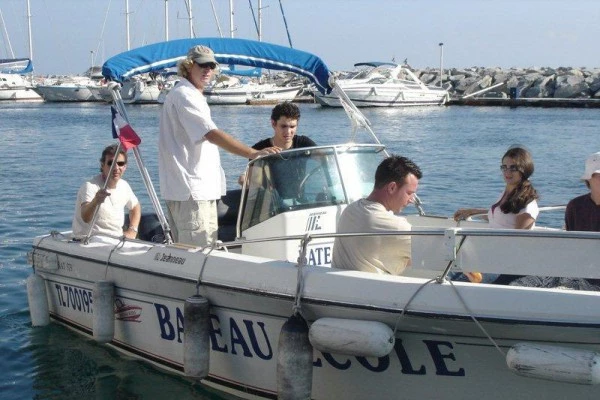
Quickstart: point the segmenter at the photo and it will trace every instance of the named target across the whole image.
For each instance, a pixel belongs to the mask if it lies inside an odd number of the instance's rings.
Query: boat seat
[[[218,239],[224,242],[235,240],[236,232],[236,223],[241,197],[241,189],[228,191],[217,203],[218,225],[219,225],[218,234]],[[156,243],[163,243],[165,239],[163,229],[157,216],[155,213],[144,213],[141,217],[140,223],[138,229],[138,239]],[[129,226],[129,215],[125,215],[125,226]]]
[[[218,239],[224,242],[232,241],[235,240],[236,234],[236,226],[242,191],[241,189],[234,189],[232,190],[228,190],[224,196],[217,202],[218,227]]]
[[[138,238],[141,240],[157,243],[165,243],[165,237],[163,229],[157,216],[155,213],[146,213],[142,214],[138,228]],[[127,213],[125,216],[125,226],[129,226],[129,216]]]

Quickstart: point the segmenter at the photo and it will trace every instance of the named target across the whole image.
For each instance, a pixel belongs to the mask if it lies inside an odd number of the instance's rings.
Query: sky
[[[444,68],[487,67],[582,67],[591,68],[600,67],[598,40],[600,36],[600,1],[596,0],[281,0],[293,47],[319,56],[331,70],[351,70],[354,63],[368,61],[406,61],[415,68],[439,68],[441,60]],[[93,64],[100,65],[108,58],[127,49],[126,32],[125,0],[29,0],[31,9],[32,45],[35,74],[81,74]],[[129,0],[130,43],[132,48],[165,40],[165,3],[168,7],[169,39],[190,38],[188,15],[184,0]],[[0,0],[0,58],[11,58],[10,47],[16,57],[29,57],[26,0]],[[229,0],[213,0],[215,14],[210,0],[191,0],[195,37],[231,37]],[[262,41],[289,46],[279,0],[262,0]],[[258,36],[250,7],[250,1],[257,17],[258,0],[233,0],[234,37],[256,40]],[[222,28],[220,34],[214,15]]]

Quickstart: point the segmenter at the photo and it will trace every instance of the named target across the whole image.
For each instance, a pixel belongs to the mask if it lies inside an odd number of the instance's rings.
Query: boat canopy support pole
[[[141,154],[137,146],[133,148],[133,150],[136,161],[152,204],[163,229],[166,241],[169,244],[173,243],[171,231],[169,224],[164,214],[157,195],[142,158]],[[127,123],[129,123],[129,121],[125,107],[120,94],[120,89],[119,85],[115,83],[111,89],[111,93],[116,107]]]
[[[330,85],[333,89],[333,93],[338,96],[340,102],[352,123],[353,127],[353,132],[351,140],[353,141],[358,128],[361,127],[368,131],[377,144],[381,144],[381,143],[371,127],[371,123],[354,104],[344,91],[340,86],[335,78],[336,77],[330,77],[329,81]],[[422,203],[418,196],[415,193],[413,202],[418,211],[419,215],[423,216],[425,213],[422,207]],[[390,155],[384,147],[384,153],[387,158]]]

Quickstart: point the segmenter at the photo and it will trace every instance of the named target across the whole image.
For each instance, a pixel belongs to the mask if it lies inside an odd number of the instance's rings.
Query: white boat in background
[[[302,85],[286,86],[281,86],[271,83],[263,83],[252,80],[244,79],[240,79],[233,76],[222,75],[211,85],[205,88],[203,93],[207,100],[207,104],[220,105],[237,105],[246,104],[254,100],[267,100],[279,102],[287,101],[291,101],[298,95],[302,88]]]
[[[33,65],[32,61],[33,57],[31,35],[31,17],[29,0],[26,2],[29,51],[29,58],[16,58],[12,48],[2,12],[0,8],[0,25],[4,34],[5,44],[9,50],[7,59],[0,59],[0,101],[6,100],[17,101],[25,100],[29,101],[33,100],[38,101],[42,100],[40,96],[33,90],[34,85],[33,76]]]
[[[7,100],[34,100],[39,101],[43,99],[33,90],[34,86],[30,75],[28,78],[25,74],[30,74],[33,70],[31,59],[25,58],[20,59],[0,59],[0,101]]]
[[[92,67],[82,75],[72,75],[49,79],[42,83],[37,85],[34,90],[47,102],[94,102],[103,100],[99,95],[99,90],[102,86],[101,67]]]
[[[451,282],[445,278],[450,271],[476,271],[507,274],[600,278],[600,233],[563,231],[538,227],[533,230],[494,230],[479,222],[456,222],[449,218],[415,213],[407,216],[414,229],[380,235],[411,235],[412,265],[402,276],[383,275],[329,267],[338,216],[349,203],[370,193],[375,170],[385,154],[384,145],[348,143],[290,150],[250,161],[245,186],[220,200],[220,243],[203,249],[171,242],[168,225],[137,149],[133,151],[157,215],[145,215],[139,227],[140,241],[100,235],[78,240],[69,231],[36,237],[29,258],[35,272],[28,279],[28,295],[33,325],[46,325],[50,318],[88,337],[161,368],[243,398],[331,399],[402,398],[427,399],[531,399],[596,399],[600,380],[600,292]],[[195,39],[143,47],[111,58],[104,64],[108,79],[121,80],[129,71],[157,68],[186,53],[191,45],[202,44],[212,48],[218,61],[258,59],[268,67],[293,68],[326,92],[330,90],[328,69],[317,56],[284,47],[236,39]],[[344,108],[358,122],[366,120],[351,104]],[[118,91],[113,92],[116,106],[126,116]],[[281,174],[292,169],[300,174]]]
[[[147,76],[140,76],[123,83],[121,90],[121,95],[124,102],[128,104],[147,104],[158,103],[158,99],[160,95],[162,87],[162,77],[158,76],[153,77]]]
[[[448,91],[438,86],[426,85],[406,66],[394,63],[376,62],[355,63],[355,67],[363,67],[350,76],[337,81],[350,100],[358,107],[392,107],[434,105],[443,105],[448,101],[449,97]],[[330,94],[322,94],[315,90],[314,95],[316,101],[322,106],[335,107],[342,107],[337,96]]]

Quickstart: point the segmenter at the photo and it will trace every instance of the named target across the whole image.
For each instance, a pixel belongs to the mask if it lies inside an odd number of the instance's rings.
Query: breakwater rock
[[[498,84],[503,84],[488,91],[487,96],[503,97],[516,96],[526,98],[567,98],[600,99],[600,69],[572,68],[568,67],[550,68],[512,68],[508,69],[496,68],[470,67],[472,68],[460,68],[444,69],[442,77],[443,86],[448,89],[451,97],[457,98],[484,90]],[[439,84],[439,69],[431,68],[412,70],[424,83],[434,85]]]

